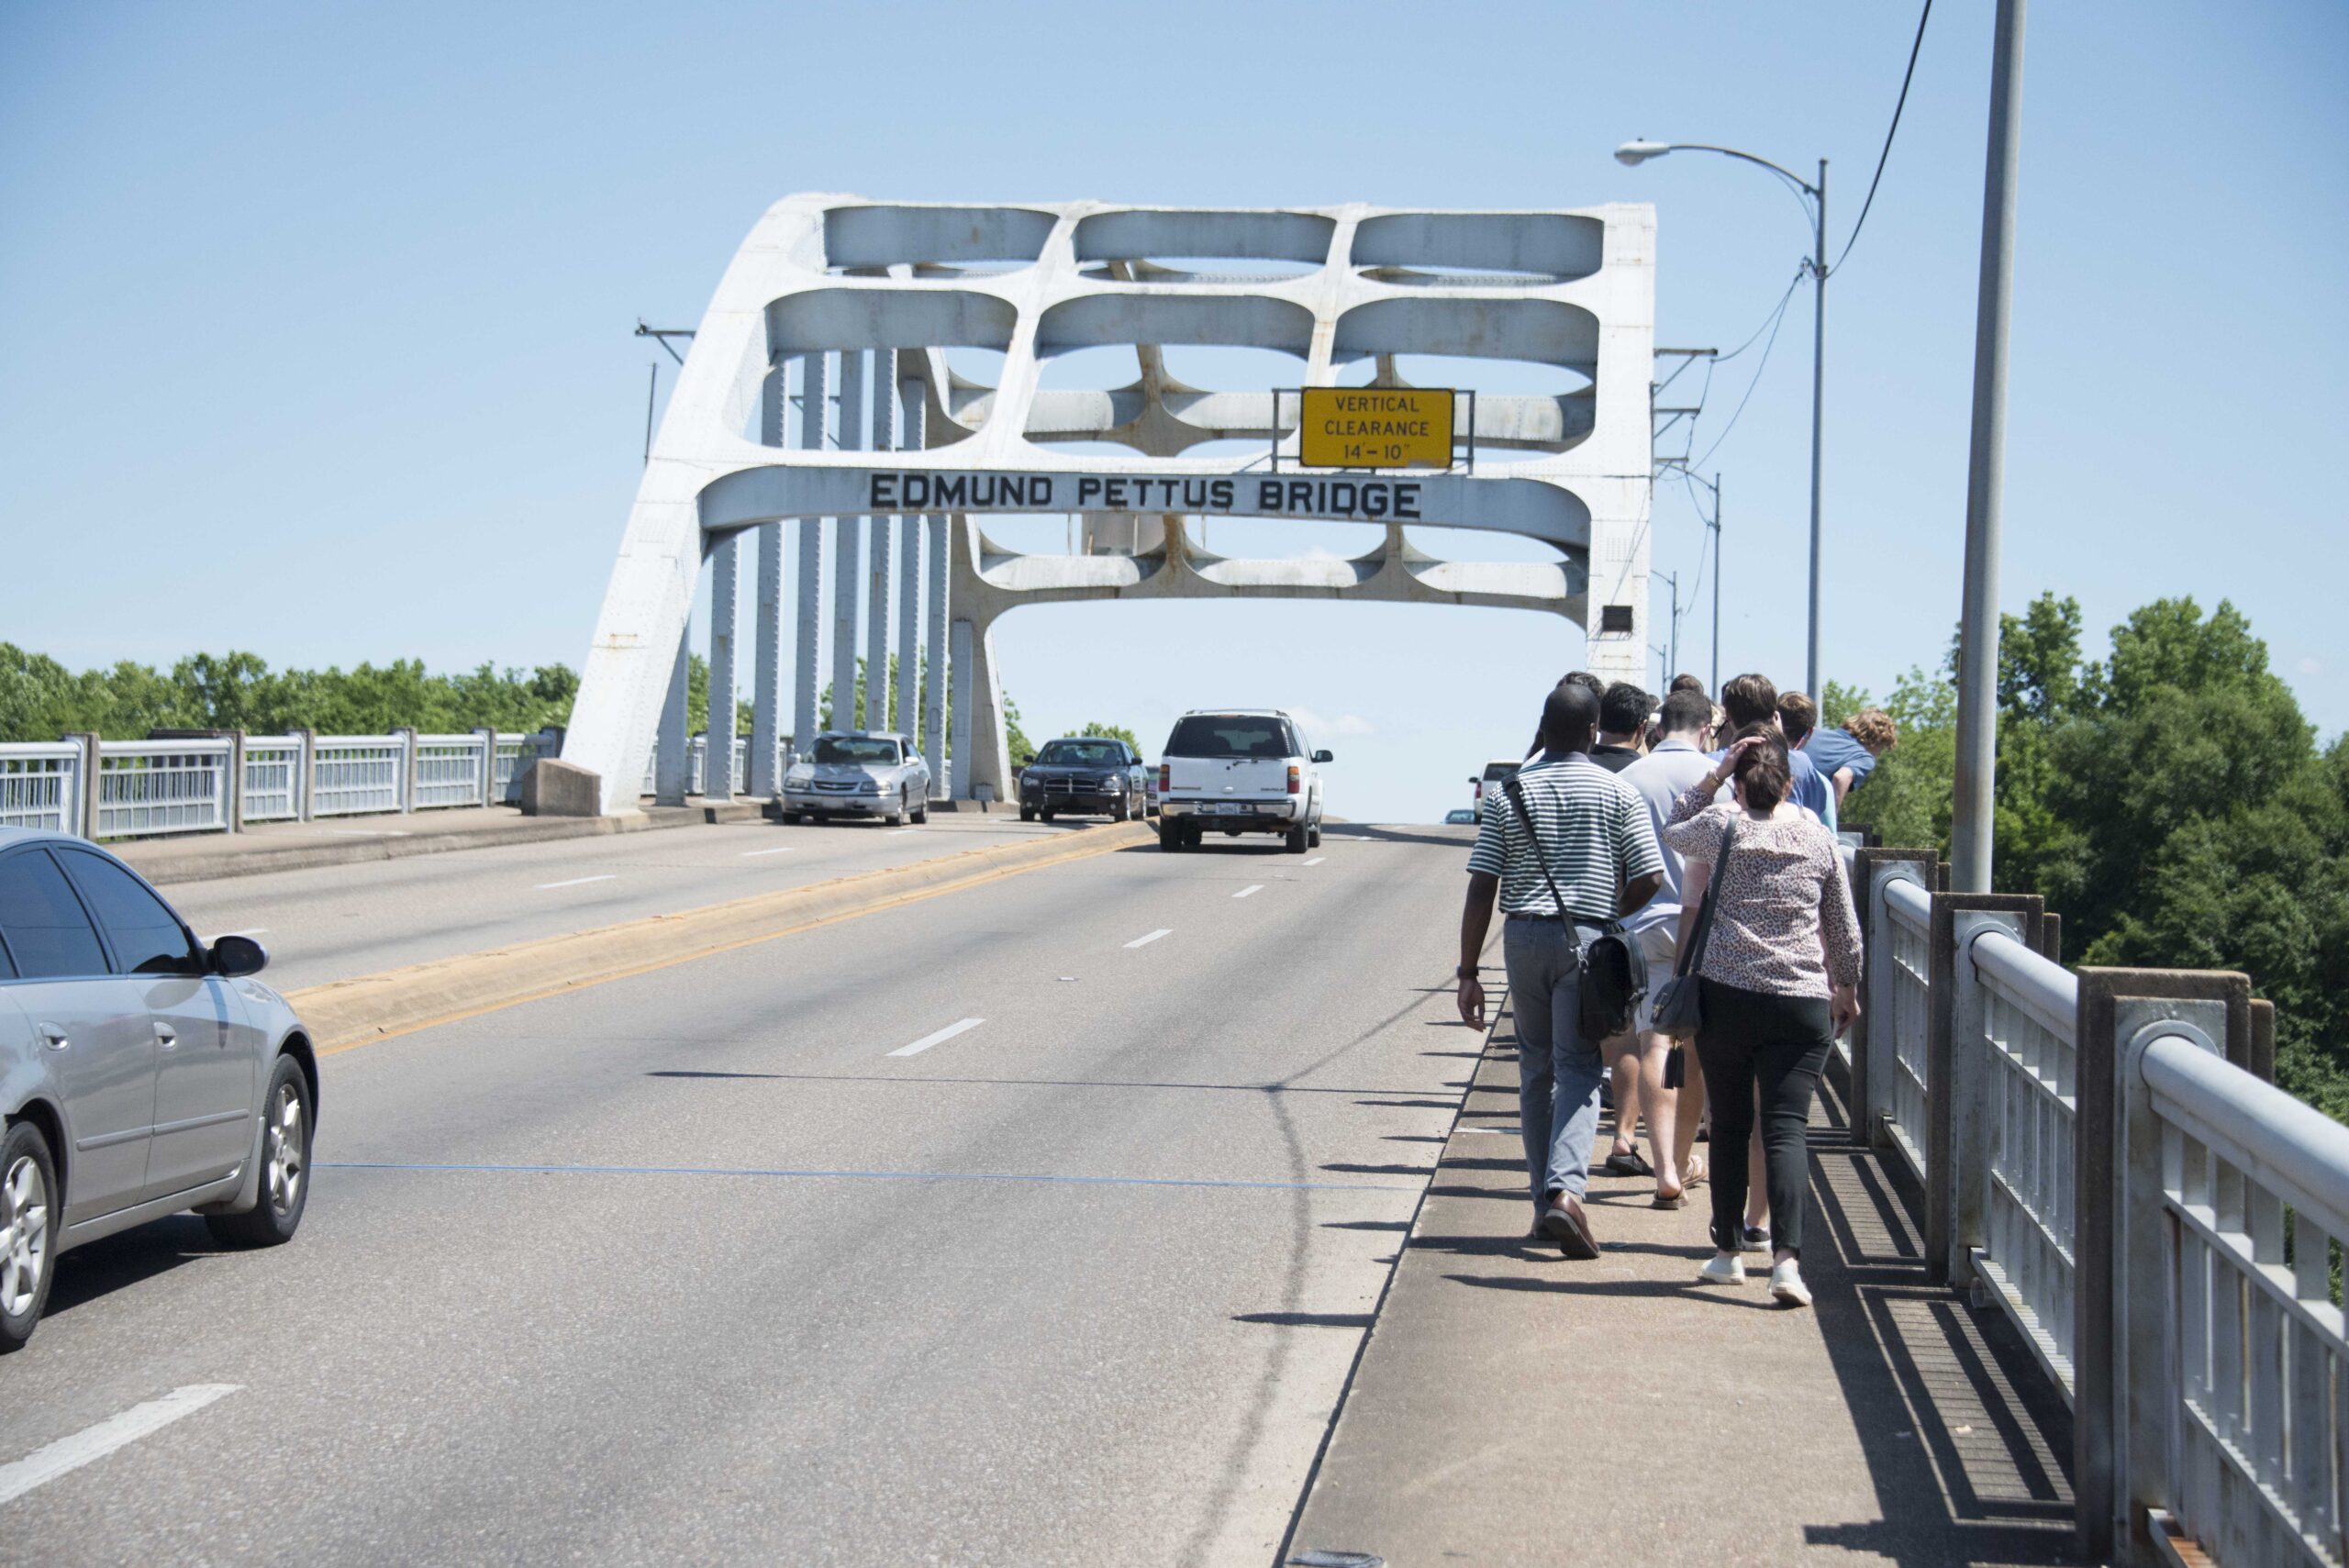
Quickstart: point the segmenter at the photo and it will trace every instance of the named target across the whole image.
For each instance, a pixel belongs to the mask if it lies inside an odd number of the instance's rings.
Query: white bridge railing
[[[0,744],[0,826],[36,828],[102,839],[235,831],[245,824],[519,804],[523,779],[540,757],[556,755],[560,740],[552,735],[484,730],[446,734],[205,736],[90,743],[83,737],[50,743]],[[747,794],[751,742],[740,736],[734,740],[734,795]],[[704,792],[707,738],[691,740],[689,794]],[[775,774],[778,780],[793,753],[787,738],[779,743]],[[652,769],[649,762],[641,793],[653,794]]]
[[[1868,937],[1863,1019],[1848,1062],[1855,1123],[1906,1177],[1921,1218],[1929,1277],[1971,1289],[1977,1306],[2005,1314],[2075,1413],[2074,1486],[2083,1555],[2132,1565],[2206,1560],[2223,1565],[2349,1564],[2349,1351],[2333,1267],[2349,1229],[2349,1130],[2272,1086],[2273,1016],[2242,974],[2065,968],[2053,960],[2058,924],[2032,896],[1949,895],[1929,853],[1864,849],[1854,857],[1854,888]]]

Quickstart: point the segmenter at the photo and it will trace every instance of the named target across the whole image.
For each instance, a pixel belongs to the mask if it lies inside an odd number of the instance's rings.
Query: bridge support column
[[[706,752],[703,795],[707,800],[731,800],[738,784],[733,775],[733,742],[736,726],[736,648],[740,597],[738,535],[729,535],[711,550],[711,618]]]
[[[876,515],[867,521],[866,698],[862,722],[867,729],[891,728],[889,707],[892,686],[889,672],[892,549],[896,518]],[[873,350],[871,450],[893,450],[898,445],[896,428],[896,350],[877,348]]]
[[[809,517],[796,523],[798,533],[795,665],[794,742],[797,751],[806,754],[818,730],[819,639],[821,625],[825,518]],[[810,451],[824,448],[828,423],[829,388],[826,354],[818,351],[804,356],[800,448]]]
[[[691,628],[689,621],[677,645],[670,683],[661,716],[654,757],[655,801],[657,805],[683,806],[687,799],[690,762],[690,716],[688,710],[688,687]]]
[[[893,727],[908,733],[917,732],[919,723],[918,709],[920,648],[920,518],[905,515],[895,521],[898,556],[897,663],[893,696]],[[925,388],[917,381],[899,385],[901,421],[898,446],[907,450],[919,450],[925,445]],[[931,764],[934,792],[939,757],[932,731],[922,739],[922,751]]]
[[[946,765],[949,751],[947,700],[952,666],[949,630],[949,549],[948,520],[943,515],[930,515],[918,522],[926,542],[928,655],[930,664],[924,697],[923,726],[933,770],[933,798],[960,798]],[[955,740],[951,750],[958,763],[964,753],[963,741]]]
[[[857,728],[859,720],[855,677],[858,651],[858,604],[862,584],[865,518],[844,516],[835,520],[833,560],[832,727],[842,731]],[[841,382],[837,446],[841,450],[863,450],[865,447],[866,356],[863,350],[844,350],[841,356]]]
[[[782,605],[784,576],[784,524],[773,521],[757,528],[757,576],[754,642],[753,713],[749,765],[749,792],[755,797],[771,798],[781,791],[776,764],[782,691]],[[761,440],[778,450],[784,445],[788,361],[775,362],[762,383]]]

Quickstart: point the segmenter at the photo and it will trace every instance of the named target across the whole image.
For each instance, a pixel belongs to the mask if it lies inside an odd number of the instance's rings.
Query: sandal
[[[1686,1163],[1684,1171],[1684,1188],[1694,1187],[1704,1184],[1709,1178],[1709,1168],[1704,1156],[1692,1154]]]
[[[1654,1173],[1653,1168],[1637,1149],[1610,1152],[1603,1165],[1604,1171],[1610,1175],[1631,1177],[1653,1176]]]
[[[1652,1207],[1658,1209],[1678,1209],[1686,1207],[1687,1201],[1685,1188],[1668,1194],[1659,1188],[1652,1201]]]

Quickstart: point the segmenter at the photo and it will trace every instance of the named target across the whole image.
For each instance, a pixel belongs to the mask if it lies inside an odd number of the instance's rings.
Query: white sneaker
[[[1699,1273],[1699,1283],[1723,1284],[1741,1284],[1745,1283],[1746,1273],[1742,1258],[1735,1254],[1718,1254],[1702,1266]]]
[[[1773,1265],[1769,1284],[1770,1292],[1775,1298],[1790,1306],[1808,1307],[1811,1304],[1811,1295],[1801,1277],[1798,1260],[1790,1259]]]

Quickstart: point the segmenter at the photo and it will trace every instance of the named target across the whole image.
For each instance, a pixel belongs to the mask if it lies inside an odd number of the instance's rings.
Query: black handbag
[[[1578,951],[1580,977],[1577,986],[1578,1020],[1584,1040],[1595,1044],[1628,1030],[1649,984],[1645,955],[1615,917],[1601,921],[1601,933]],[[1504,791],[1524,826],[1546,884],[1565,923],[1575,919],[1556,885],[1516,777],[1504,781]]]
[[[1702,1025],[1701,993],[1698,975],[1713,921],[1722,879],[1733,848],[1739,822],[1731,817],[1687,948],[1678,956],[1674,974],[1657,991],[1652,1023],[1653,1032],[1682,1041],[1692,1040]]]

